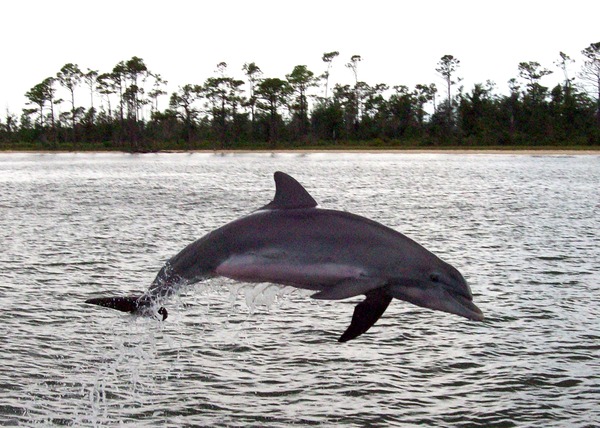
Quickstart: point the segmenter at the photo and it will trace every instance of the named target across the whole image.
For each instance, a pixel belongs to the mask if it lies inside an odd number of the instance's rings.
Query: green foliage
[[[278,78],[264,78],[258,85],[256,92],[258,99],[257,107],[264,112],[268,114],[269,119],[268,124],[268,140],[274,147],[280,136],[283,123],[282,117],[279,113],[279,109],[282,105],[286,105],[293,90],[291,86],[288,82]]]
[[[312,71],[308,70],[307,65],[296,65],[291,74],[286,75],[286,79],[290,85],[291,89],[296,95],[295,101],[292,107],[293,112],[294,110],[293,121],[295,124],[297,137],[301,138],[307,135],[309,122],[308,115],[308,103],[307,92],[313,87],[317,85],[317,81]]]
[[[535,61],[518,63],[516,77],[508,82],[508,94],[499,93],[492,82],[479,83],[470,88],[451,89],[461,80],[456,76],[460,61],[451,55],[444,55],[437,64],[436,70],[446,86],[446,98],[436,103],[437,88],[434,83],[422,83],[410,88],[404,85],[370,84],[359,80],[360,55],[353,55],[346,64],[352,84],[339,83],[329,88],[332,65],[339,52],[335,51],[323,53],[324,72],[318,77],[304,65],[297,65],[284,78],[264,77],[261,68],[254,62],[245,63],[242,69],[244,81],[229,75],[227,63],[219,62],[213,75],[200,84],[185,84],[168,96],[168,106],[162,111],[159,103],[166,95],[164,78],[149,69],[142,58],[136,57],[117,63],[108,73],[89,70],[85,73],[74,63],[65,64],[54,77],[48,77],[25,93],[28,103],[20,118],[9,112],[0,121],[0,149],[12,148],[46,150],[124,150],[137,151],[236,148],[311,147],[327,148],[358,147],[367,143],[371,147],[453,147],[476,146],[503,147],[600,144],[600,43],[593,43],[582,51],[585,60],[577,79],[570,77],[571,58],[561,51],[555,64],[565,77],[551,87],[544,84],[552,72]],[[88,102],[83,104],[79,93],[83,85],[89,92]]]

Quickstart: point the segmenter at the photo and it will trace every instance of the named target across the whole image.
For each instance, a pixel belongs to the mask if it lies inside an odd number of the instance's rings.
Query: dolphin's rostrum
[[[189,245],[169,260],[159,272],[148,291],[138,296],[89,299],[85,302],[133,313],[152,314],[155,302],[171,295],[181,286],[217,276],[222,276],[245,282],[268,282],[316,291],[312,296],[316,299],[337,300],[364,294],[367,298],[356,306],[350,326],[338,340],[343,342],[353,339],[367,331],[382,316],[393,297],[424,307],[456,314],[472,320],[483,320],[483,314],[472,302],[472,292],[459,271],[404,235],[375,221],[347,212],[317,208],[316,200],[293,178],[282,172],[275,172],[276,191],[273,201],[253,213],[231,222],[211,232]],[[163,320],[167,317],[167,310],[162,306],[158,311]]]

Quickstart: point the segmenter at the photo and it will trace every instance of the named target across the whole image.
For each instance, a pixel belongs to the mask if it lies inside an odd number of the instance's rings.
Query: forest
[[[502,94],[490,80],[466,88],[461,85],[460,60],[452,55],[444,55],[436,65],[440,86],[427,81],[410,88],[404,85],[370,84],[360,80],[361,55],[354,55],[344,64],[336,51],[323,53],[323,68],[317,73],[300,64],[283,77],[266,77],[255,62],[244,63],[238,79],[225,62],[217,64],[214,74],[202,83],[186,83],[170,94],[165,91],[166,80],[138,57],[118,62],[111,71],[83,70],[75,63],[66,63],[55,75],[46,78],[26,91],[27,106],[19,116],[9,111],[0,120],[0,150],[121,150],[135,152],[206,149],[378,147],[387,148],[440,146],[477,147],[562,146],[577,147],[600,146],[600,45],[598,41],[582,50],[583,63],[577,66],[569,55],[560,52],[551,70],[534,61],[516,63],[516,76],[508,81],[508,91]],[[346,84],[329,84],[332,67],[348,67],[354,80]],[[542,86],[541,80],[554,72],[559,76],[554,87]],[[168,99],[168,108],[159,110],[159,100]]]

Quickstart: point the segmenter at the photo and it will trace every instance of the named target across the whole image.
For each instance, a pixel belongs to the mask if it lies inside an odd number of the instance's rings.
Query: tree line
[[[304,65],[297,65],[284,77],[266,77],[255,62],[243,64],[241,80],[231,75],[226,62],[217,63],[215,73],[201,84],[185,84],[169,95],[165,90],[166,82],[160,74],[150,70],[143,59],[136,56],[116,64],[111,71],[83,70],[75,63],[66,63],[56,74],[35,85],[25,93],[28,105],[19,116],[7,111],[4,119],[0,119],[0,148],[80,149],[85,148],[143,151],[166,149],[281,147],[360,144],[387,146],[406,145],[600,145],[600,41],[582,50],[584,61],[573,77],[574,60],[561,51],[554,65],[561,76],[553,88],[542,85],[542,79],[554,72],[534,60],[517,64],[517,75],[508,82],[508,94],[499,94],[494,82],[479,83],[468,89],[460,84],[460,60],[449,54],[440,58],[435,70],[443,83],[440,89],[435,83],[422,83],[410,88],[404,85],[370,84],[360,80],[361,55],[354,55],[343,65],[350,70],[353,82],[330,85],[331,69],[339,64],[339,51],[326,52],[322,55],[323,67],[318,75]],[[168,96],[168,108],[159,109],[159,99]],[[87,98],[86,107],[82,106],[82,98]]]

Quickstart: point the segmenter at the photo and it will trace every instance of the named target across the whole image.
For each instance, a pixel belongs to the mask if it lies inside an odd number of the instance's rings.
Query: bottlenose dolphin
[[[348,212],[317,208],[317,202],[294,178],[282,172],[275,172],[276,193],[272,202],[249,214],[212,231],[189,245],[169,260],[159,272],[147,292],[138,296],[98,298],[90,299],[85,302],[128,312],[149,315],[155,311],[156,302],[171,295],[182,286],[217,276],[222,276],[243,282],[267,282],[316,291],[311,297],[316,299],[337,300],[364,294],[367,298],[355,307],[351,323],[338,341],[345,342],[365,333],[382,315],[394,297],[423,307],[459,315],[472,320],[483,321],[483,313],[472,302],[471,290],[458,270],[404,235],[377,222]],[[164,321],[167,316],[167,310],[161,306],[158,311]]]

